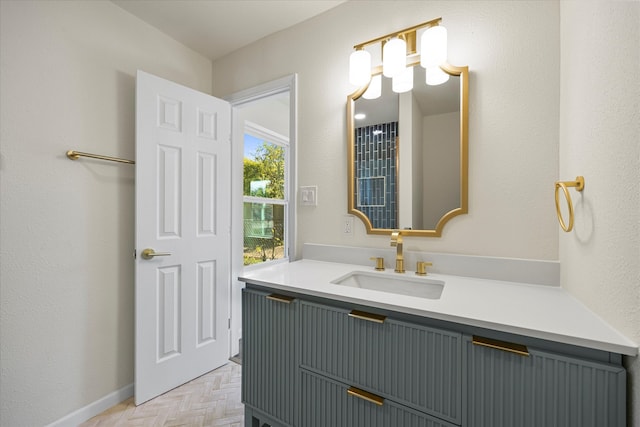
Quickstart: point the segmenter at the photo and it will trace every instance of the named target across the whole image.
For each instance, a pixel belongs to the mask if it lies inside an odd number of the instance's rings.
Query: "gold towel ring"
[[[574,210],[572,200],[567,187],[575,187],[577,191],[582,191],[584,188],[584,177],[580,176],[577,176],[575,181],[565,181],[563,182],[559,181],[555,183],[555,200],[557,216],[562,229],[566,232],[570,232],[573,228],[574,222]],[[569,223],[567,227],[560,210],[559,191],[560,187],[563,190],[568,207],[569,213]]]

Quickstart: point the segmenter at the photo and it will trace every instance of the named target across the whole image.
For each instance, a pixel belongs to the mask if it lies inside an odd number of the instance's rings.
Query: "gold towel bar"
[[[565,232],[569,232],[572,230],[574,223],[574,210],[572,200],[567,187],[575,187],[577,191],[582,191],[584,188],[584,177],[580,176],[577,176],[575,181],[565,181],[563,182],[559,181],[555,183],[555,196],[556,212],[560,225]],[[562,189],[568,206],[569,214],[569,221],[568,226],[565,222],[560,211],[559,189]]]
[[[67,157],[72,160],[76,160],[80,157],[87,157],[92,158],[109,161],[124,163],[131,164],[135,164],[135,161],[131,160],[113,157],[94,154],[76,151],[74,150],[70,150],[66,152]]]

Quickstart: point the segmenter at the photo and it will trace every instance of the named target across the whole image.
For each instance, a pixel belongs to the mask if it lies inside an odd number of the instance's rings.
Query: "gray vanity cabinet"
[[[460,424],[461,414],[461,403],[462,335],[458,333],[427,327],[380,316],[373,313],[337,308],[332,306],[301,301],[301,339],[302,345],[301,364],[303,368],[339,382],[365,391],[402,405],[456,424]]]
[[[380,311],[361,306],[352,308],[347,303],[309,297],[298,299],[273,295],[249,284],[243,292],[243,396],[246,427],[467,427],[624,427],[626,422],[626,374],[618,355],[535,339],[395,313],[381,317]],[[507,343],[471,336],[480,333],[528,341],[521,355],[503,350],[518,351],[518,346],[498,346]]]
[[[464,341],[467,371],[466,386],[467,425],[475,427],[624,427],[626,423],[626,372],[622,366],[599,362],[528,348],[529,356],[472,344],[472,337],[465,336]]]
[[[242,388],[242,397],[246,407],[245,426],[295,426],[298,408],[297,399],[299,395],[299,346],[297,338],[299,300],[280,295],[244,289],[242,298],[243,308],[243,316],[242,367],[243,371]]]

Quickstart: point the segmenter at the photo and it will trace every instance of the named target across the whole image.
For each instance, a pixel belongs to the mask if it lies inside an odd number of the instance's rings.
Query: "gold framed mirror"
[[[425,85],[424,69],[416,61],[407,65],[414,67],[414,89],[400,94],[392,92],[390,79],[382,78],[382,96],[376,99],[364,99],[368,85],[355,91],[347,98],[348,184],[348,213],[362,219],[368,234],[388,235],[399,228],[404,236],[421,236],[440,237],[445,225],[452,217],[468,213],[468,68],[444,64],[439,67],[450,77],[446,83],[436,86]],[[355,115],[363,112],[367,117],[356,121]]]

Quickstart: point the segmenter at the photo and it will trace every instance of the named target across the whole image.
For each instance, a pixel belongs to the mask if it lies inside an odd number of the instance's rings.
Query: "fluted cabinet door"
[[[349,387],[342,383],[302,370],[301,378],[302,386],[302,397],[301,426],[308,427],[456,427],[454,425],[403,406],[389,400],[385,400],[379,405],[347,393]]]
[[[459,425],[461,417],[462,334],[386,318],[382,324],[350,316],[350,310],[302,301],[301,306],[302,328],[302,345],[301,366],[355,386],[360,387],[404,405]]]
[[[269,299],[270,294],[246,289],[243,292],[243,367],[242,390],[244,403],[263,412],[284,425],[296,425],[297,401],[299,395],[298,368],[298,345],[296,337],[298,328],[298,310],[299,302],[295,300],[288,302],[276,299]]]
[[[529,348],[529,356],[523,356],[496,349],[474,345],[470,337],[464,337],[468,372],[466,388],[467,400],[467,426],[479,427],[625,427],[626,371],[620,366],[584,360]]]

